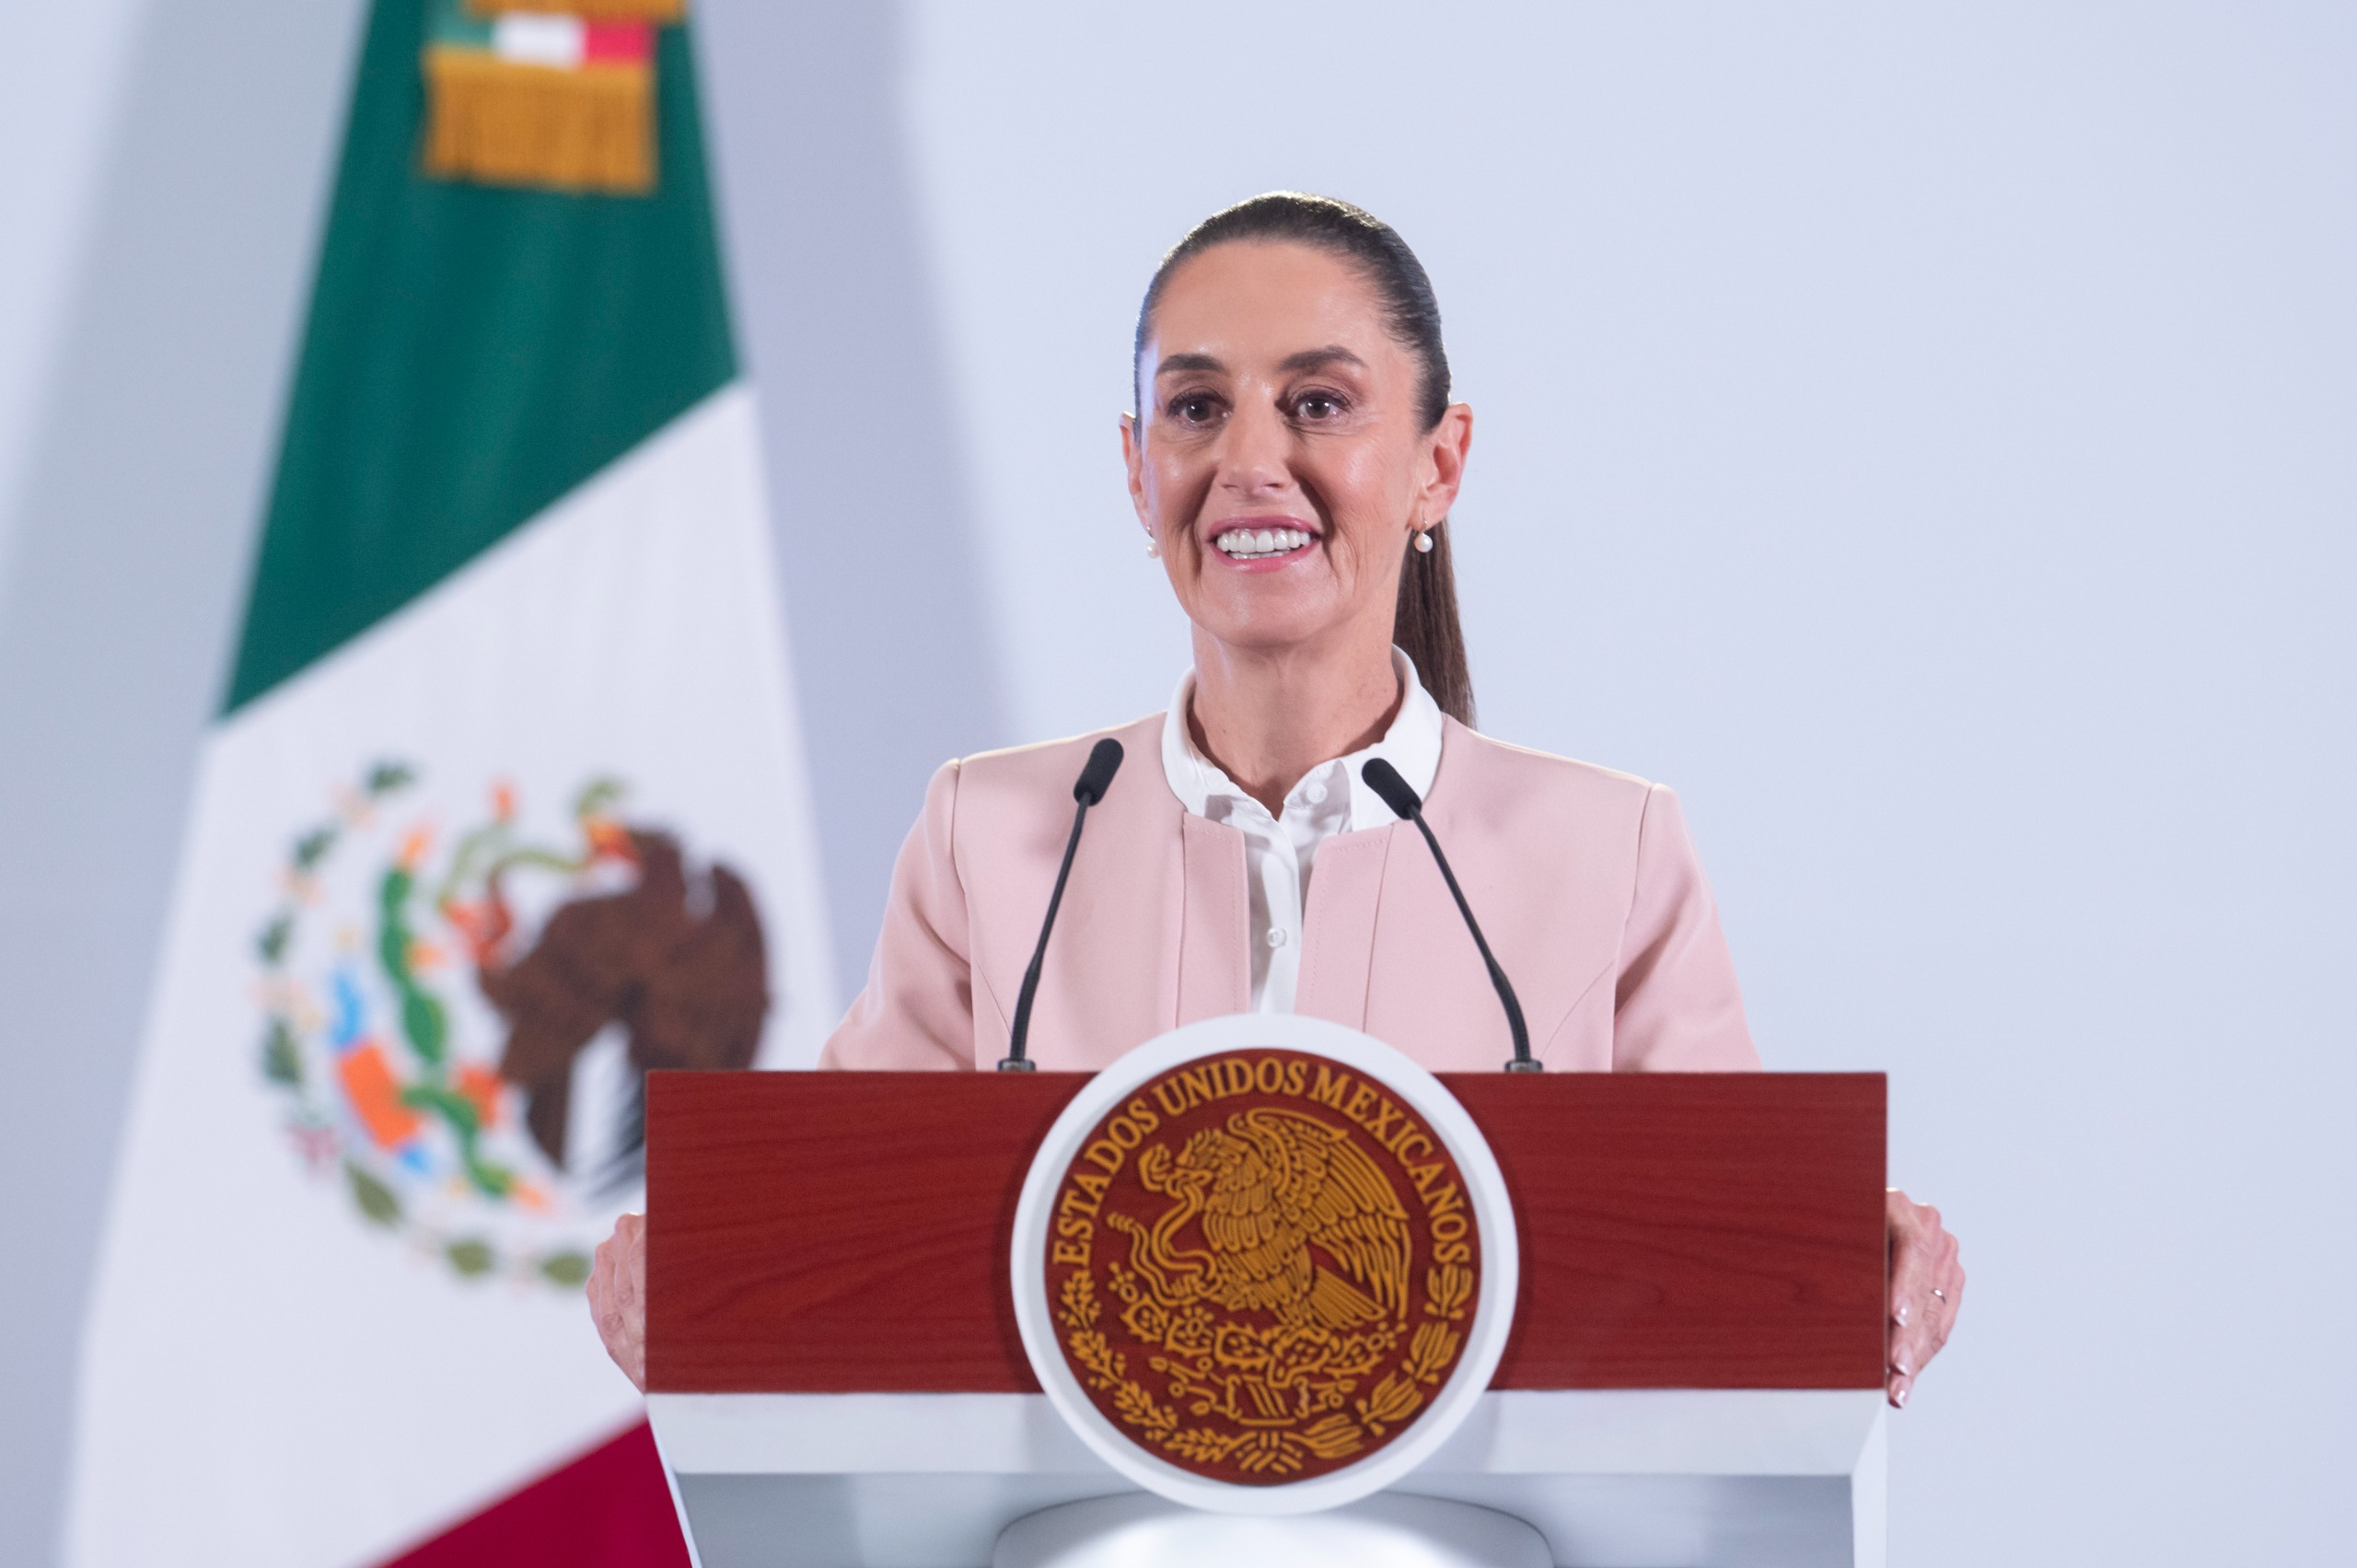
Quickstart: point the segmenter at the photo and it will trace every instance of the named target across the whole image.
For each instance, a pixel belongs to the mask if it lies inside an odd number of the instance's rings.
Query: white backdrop
[[[855,979],[894,846],[938,756],[1117,721],[1162,703],[1185,652],[1179,625],[1131,531],[1113,446],[1134,301],[1159,250],[1215,205],[1280,184],[1333,191],[1393,220],[1432,267],[1478,436],[1458,546],[1485,728],[1678,784],[1720,892],[1760,1042],[1773,1065],[1890,1070],[1895,1176],[1949,1212],[1974,1276],[1963,1334],[1895,1426],[1895,1550],[1911,1565],[2273,1562],[2333,1557],[2357,1386],[2340,1310],[2357,1283],[2341,1235],[2351,1199],[2352,738],[2357,599],[2357,13],[2331,4],[1333,7],[699,0],[739,330],[761,389],[786,595],[841,960]],[[0,984],[12,1094],[0,1098],[1,1214],[0,1560],[41,1562],[52,1534],[76,1316],[198,738],[217,692],[340,119],[358,0],[114,0],[70,27],[54,6],[0,0],[29,91],[0,119],[0,274],[24,285],[0,324]]]
[[[1715,877],[1761,1046],[1772,1066],[1891,1072],[1894,1179],[1940,1203],[1962,1236],[1973,1285],[1961,1335],[1895,1428],[1894,1561],[1928,1565],[2296,1562],[2341,1536],[2325,1478],[2357,1450],[2348,1340],[2330,1325],[2357,1279],[2336,1237],[2351,1194],[2350,771],[2357,662],[2357,128],[2346,7],[1886,6],[975,6],[943,2],[915,11],[903,101],[1016,734],[1031,739],[1158,707],[1185,656],[1182,627],[1135,539],[1115,454],[1133,309],[1155,257],[1213,207],[1280,185],[1345,195],[1399,226],[1434,273],[1477,437],[1458,526],[1462,583],[1485,729],[1674,783]]]

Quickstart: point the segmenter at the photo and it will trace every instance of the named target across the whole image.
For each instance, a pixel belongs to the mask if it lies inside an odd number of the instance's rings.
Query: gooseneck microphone
[[[1022,983],[1010,1032],[1009,1053],[996,1064],[998,1072],[1030,1072],[1036,1065],[1025,1056],[1028,1025],[1047,947],[1089,807],[1100,802],[1123,759],[1123,747],[1109,737],[1097,742],[1072,791],[1077,804],[1071,832],[1047,909],[1036,947]]]
[[[1421,831],[1475,942],[1505,1012],[1513,1041],[1514,1057],[1504,1065],[1508,1073],[1537,1073],[1544,1067],[1531,1056],[1527,1029],[1516,995],[1488,945],[1433,830],[1423,818],[1421,799],[1391,763],[1378,756],[1363,764],[1362,778],[1399,818],[1412,821]]]

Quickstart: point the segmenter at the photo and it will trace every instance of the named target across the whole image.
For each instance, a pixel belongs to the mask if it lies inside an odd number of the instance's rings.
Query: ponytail
[[[1429,532],[1434,547],[1428,553],[1416,551],[1411,539],[1401,569],[1392,640],[1412,661],[1425,687],[1443,712],[1471,728],[1475,723],[1474,699],[1455,587],[1449,532],[1445,520]]]

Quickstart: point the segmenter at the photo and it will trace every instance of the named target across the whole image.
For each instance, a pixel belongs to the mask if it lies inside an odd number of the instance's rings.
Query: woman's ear
[[[1433,518],[1445,517],[1453,508],[1461,484],[1472,436],[1472,412],[1469,404],[1452,403],[1428,436],[1425,456],[1429,468],[1419,497],[1421,515]]]
[[[1136,415],[1123,414],[1120,419],[1122,449],[1129,490],[1137,517],[1151,536],[1154,530],[1147,513],[1143,449],[1143,434]]]

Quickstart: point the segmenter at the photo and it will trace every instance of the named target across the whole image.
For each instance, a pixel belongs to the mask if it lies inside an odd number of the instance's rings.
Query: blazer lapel
[[[1244,835],[1232,828],[1181,811],[1184,904],[1183,924],[1177,957],[1178,1024],[1248,1011],[1250,1002],[1248,892]]]
[[[1364,1030],[1376,919],[1386,865],[1398,824],[1333,836],[1318,849],[1310,880],[1295,1012]]]

